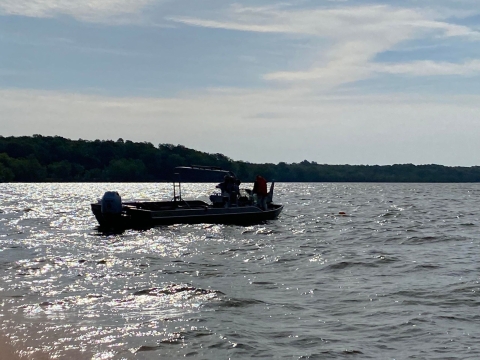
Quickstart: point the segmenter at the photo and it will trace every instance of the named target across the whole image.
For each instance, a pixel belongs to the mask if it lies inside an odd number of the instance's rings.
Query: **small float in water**
[[[141,201],[123,202],[117,191],[107,191],[99,202],[91,204],[91,208],[101,228],[146,228],[156,226],[178,224],[196,224],[200,223],[221,224],[252,225],[276,219],[283,209],[283,205],[273,203],[274,182],[271,183],[270,190],[266,198],[266,205],[262,208],[256,204],[254,196],[249,190],[242,189],[227,193],[215,193],[210,196],[211,204],[200,200],[183,200],[181,193],[181,180],[173,183],[174,196],[172,200],[147,202]],[[202,167],[184,167],[175,169],[182,171],[188,169],[189,174],[193,171],[213,171],[224,176],[235,177],[234,173],[216,168]]]

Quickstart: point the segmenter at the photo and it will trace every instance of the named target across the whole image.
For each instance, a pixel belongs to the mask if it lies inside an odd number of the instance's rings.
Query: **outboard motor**
[[[120,218],[122,211],[122,203],[121,198],[118,192],[111,191],[107,191],[104,195],[101,200],[101,212],[104,219],[108,221],[114,221]]]

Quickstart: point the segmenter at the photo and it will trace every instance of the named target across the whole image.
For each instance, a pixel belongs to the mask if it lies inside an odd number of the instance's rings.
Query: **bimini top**
[[[178,173],[180,177],[179,181],[184,182],[223,182],[225,175],[236,177],[234,173],[231,171],[224,170],[219,167],[207,166],[201,166],[193,165],[191,166],[181,166],[175,168],[175,173]]]

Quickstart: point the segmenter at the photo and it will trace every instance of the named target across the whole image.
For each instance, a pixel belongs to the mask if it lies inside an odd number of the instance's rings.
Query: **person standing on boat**
[[[259,175],[257,175],[256,178],[252,192],[252,193],[257,195],[257,204],[261,209],[266,210],[267,208],[267,204],[266,204],[268,192],[267,187],[267,183],[266,179]]]
[[[228,176],[226,180],[226,190],[228,197],[228,206],[236,205],[236,201],[235,184],[235,178],[232,176]]]
[[[233,190],[231,194],[231,200],[232,204],[234,204],[238,206],[238,200],[240,192],[240,190],[239,186],[241,183],[241,181],[239,179],[233,178]]]
[[[228,204],[228,195],[226,191],[227,175],[225,175],[224,180],[224,181],[216,185],[216,188],[220,189],[222,198],[224,204]]]
[[[232,176],[228,175],[225,175],[224,180],[225,181],[215,186],[220,189],[222,193],[222,197],[224,200],[226,207],[231,206],[232,203],[236,203],[236,199],[233,199],[235,180]]]

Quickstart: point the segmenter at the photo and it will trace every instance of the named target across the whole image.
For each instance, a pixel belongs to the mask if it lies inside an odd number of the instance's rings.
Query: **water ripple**
[[[276,184],[275,200],[287,206],[279,219],[262,225],[245,227],[202,224],[172,226],[111,233],[100,232],[88,206],[107,190],[117,190],[125,200],[172,198],[172,184],[0,184],[0,292],[2,307],[1,330],[31,356],[46,353],[57,359],[84,358],[94,359],[211,358],[360,359],[398,358],[438,358],[461,359],[480,358],[478,320],[480,282],[478,275],[479,234],[476,230],[480,217],[476,211],[480,184]],[[184,184],[183,196],[207,200],[213,184]]]

